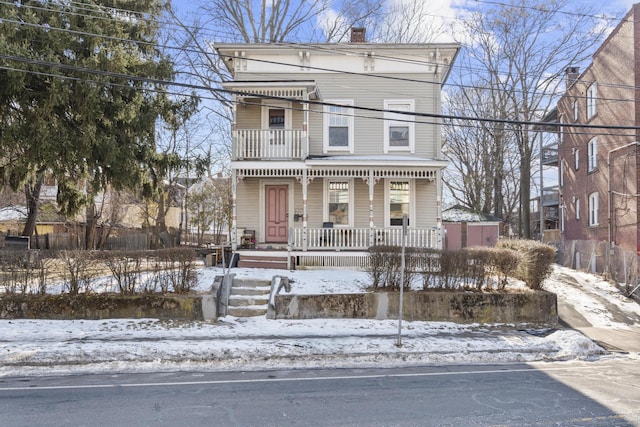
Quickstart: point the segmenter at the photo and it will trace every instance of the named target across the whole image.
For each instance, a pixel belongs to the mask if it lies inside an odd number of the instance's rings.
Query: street
[[[201,373],[168,373],[6,378],[0,379],[0,410],[3,425],[14,426],[78,426],[151,425],[288,426],[549,426],[640,426],[640,367],[636,361],[621,357],[597,362],[563,362],[510,365],[438,366],[386,369],[340,369]]]

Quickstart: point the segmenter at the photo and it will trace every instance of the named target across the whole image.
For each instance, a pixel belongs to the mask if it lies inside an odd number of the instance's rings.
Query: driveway
[[[545,284],[545,289],[557,294],[558,300],[558,312],[561,325],[575,329],[579,331],[610,351],[640,352],[640,305],[632,299],[626,297],[613,285],[596,276],[586,273],[578,272],[562,267],[556,267],[552,275]]]

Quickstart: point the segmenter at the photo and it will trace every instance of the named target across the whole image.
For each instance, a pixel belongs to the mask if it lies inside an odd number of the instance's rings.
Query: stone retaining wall
[[[410,321],[448,321],[462,323],[510,323],[523,324],[556,325],[558,320],[556,295],[545,291],[516,293],[485,293],[434,291],[404,292],[403,303],[403,319]],[[399,308],[399,292],[375,292],[362,294],[290,295],[281,294],[276,296],[273,316],[277,319],[348,318],[397,319]]]
[[[177,319],[186,320],[202,320],[206,318],[203,312],[207,312],[206,301],[206,296],[196,295],[177,296],[157,295],[149,295],[127,296],[112,294],[86,294],[74,295],[63,294],[59,295],[31,296],[3,296],[0,300],[0,318],[5,319],[54,319],[58,320],[73,319],[142,318]]]

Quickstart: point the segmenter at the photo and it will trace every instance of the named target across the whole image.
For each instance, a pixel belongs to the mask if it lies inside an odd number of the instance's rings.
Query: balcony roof
[[[224,82],[221,84],[224,89],[234,92],[234,94],[240,97],[249,97],[253,96],[262,97],[270,97],[304,99],[309,95],[309,99],[319,99],[320,95],[315,81],[300,81],[284,80],[282,81],[236,81]]]

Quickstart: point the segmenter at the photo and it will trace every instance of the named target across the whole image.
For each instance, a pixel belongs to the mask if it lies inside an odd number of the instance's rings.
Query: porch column
[[[302,130],[303,136],[302,134],[303,140],[302,155],[302,159],[306,159],[308,155],[308,129],[309,107],[309,102],[303,102],[303,117]],[[309,99],[309,92],[305,96],[306,101],[310,100]]]
[[[442,170],[438,170],[436,177],[436,201],[437,215],[436,219],[437,233],[437,241],[435,247],[437,249],[443,249],[444,233],[442,222],[442,184],[443,186],[442,177]]]
[[[232,190],[232,195],[231,208],[232,212],[231,219],[232,226],[231,231],[232,250],[235,252],[237,249],[237,213],[236,206],[237,184],[237,173],[235,169],[233,169],[231,178]]]
[[[369,247],[374,246],[374,184],[375,186],[374,171],[369,169],[368,187],[369,185]]]
[[[308,174],[306,169],[304,168],[302,178],[302,188],[303,210],[303,219],[302,226],[303,224],[302,235],[302,250],[307,252],[307,202],[308,180]]]

